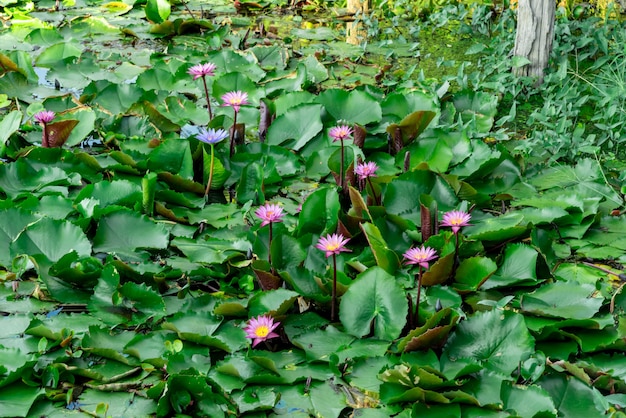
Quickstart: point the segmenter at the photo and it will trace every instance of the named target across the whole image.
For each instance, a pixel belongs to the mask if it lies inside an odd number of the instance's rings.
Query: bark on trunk
[[[547,66],[552,47],[554,36],[555,4],[555,0],[519,0],[518,5],[518,18],[515,45],[512,55],[526,58],[532,62],[527,65],[512,69],[516,75],[538,77],[537,84],[541,84],[543,80],[544,71]]]
[[[355,45],[359,45],[366,37],[366,32],[363,28],[361,22],[348,22],[346,28],[347,35],[346,40],[347,43]],[[369,0],[347,0],[347,11],[350,13],[355,13],[360,12],[358,17],[369,12]]]

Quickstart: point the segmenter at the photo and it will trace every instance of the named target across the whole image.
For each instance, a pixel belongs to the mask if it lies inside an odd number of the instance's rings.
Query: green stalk
[[[270,266],[270,270],[273,271],[272,265],[271,252],[272,234],[273,236],[272,224],[274,223],[270,222],[269,225],[269,234],[268,253],[268,261]]]
[[[211,187],[214,170],[214,144],[210,144],[211,150],[210,168],[208,181],[207,182],[207,186],[205,192],[205,200],[207,197]]]
[[[343,191],[344,185],[344,148],[343,139],[340,139],[341,145],[341,152],[340,171],[340,187]]]
[[[157,180],[157,174],[153,172],[149,172],[142,180],[142,209],[143,213],[149,216],[153,216],[154,204],[154,200],[156,188]]]
[[[336,297],[337,277],[336,256],[337,255],[333,253],[333,284],[332,291],[331,312],[331,321],[335,321],[336,315]]]
[[[418,327],[419,307],[421,295],[422,279],[422,267],[420,264],[418,274],[418,284],[417,297],[415,309],[414,322],[416,328]]]
[[[51,147],[50,146],[49,144],[49,140],[47,124],[45,122],[43,123],[42,124],[43,129],[42,140],[42,147],[47,148]]]
[[[370,177],[367,177],[367,181],[369,185],[372,192],[372,196],[375,203],[377,205],[379,204],[378,197],[376,194],[376,193],[374,188]]]
[[[234,153],[235,145],[235,135],[237,123],[237,111],[235,111],[234,114],[234,119],[233,126],[231,130],[230,145],[230,158],[232,158]]]
[[[212,111],[210,102],[210,98],[206,81],[206,76],[202,76],[202,78],[204,86],[205,94],[207,102],[207,107],[210,119],[211,121],[213,118]]]

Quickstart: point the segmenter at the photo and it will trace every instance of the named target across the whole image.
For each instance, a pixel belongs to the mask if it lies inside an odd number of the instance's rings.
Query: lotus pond
[[[571,19],[566,9],[558,16],[554,57],[543,86],[513,76],[509,69],[526,63],[508,55],[514,38],[515,10],[484,4],[379,3],[369,16],[348,16],[340,3],[113,1],[44,1],[0,0],[0,278],[0,417],[377,417],[622,417],[626,401],[625,239],[624,198],[626,175],[620,155],[626,123],[623,24],[610,18]],[[367,38],[361,45],[345,44],[345,21],[356,19]]]

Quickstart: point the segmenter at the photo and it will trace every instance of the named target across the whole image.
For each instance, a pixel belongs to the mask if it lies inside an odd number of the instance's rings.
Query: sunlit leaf
[[[21,120],[23,116],[22,112],[15,110],[3,117],[0,123],[0,154],[2,154],[6,144],[7,140],[18,130],[20,126]]]
[[[53,67],[60,62],[70,62],[77,58],[82,54],[83,48],[81,45],[76,42],[61,42],[49,47],[38,56],[36,60],[37,65],[43,67]]]
[[[334,89],[325,91],[318,96],[317,102],[323,104],[327,112],[339,123],[346,123],[349,125],[355,124],[365,125],[372,122],[380,120],[382,116],[382,111],[379,103],[372,97],[363,91],[354,90],[350,92],[340,89]]]
[[[303,147],[313,138],[322,131],[323,126],[321,121],[320,114],[323,106],[316,104],[304,104],[290,109],[283,114],[277,117],[275,121],[271,124],[267,134],[267,142],[271,145],[287,145],[291,148],[297,151]]]
[[[166,20],[169,16],[171,12],[171,6],[169,0],[148,0],[145,8],[146,16],[149,20],[156,23],[160,23]]]

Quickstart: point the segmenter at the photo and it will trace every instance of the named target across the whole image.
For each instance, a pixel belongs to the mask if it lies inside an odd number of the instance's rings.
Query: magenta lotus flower
[[[325,252],[325,256],[328,257],[333,254],[337,255],[343,252],[352,252],[348,249],[345,246],[349,240],[345,238],[342,234],[329,234],[325,237],[321,237],[315,247]]]
[[[438,258],[435,250],[429,247],[422,246],[421,248],[412,248],[406,251],[402,256],[408,261],[404,262],[409,265],[412,264],[417,264],[422,267],[426,269],[429,267],[428,262]]]
[[[38,112],[34,116],[34,120],[39,123],[42,124],[46,124],[51,122],[55,117],[55,112],[51,111],[44,111],[46,110]]]
[[[255,214],[258,218],[262,220],[261,226],[267,225],[271,223],[282,222],[282,219],[285,215],[282,208],[278,205],[268,203],[256,209]]]
[[[447,226],[451,227],[454,234],[458,233],[461,227],[467,226],[471,225],[469,223],[471,216],[469,213],[462,211],[451,211],[444,214],[441,226]]]
[[[342,141],[349,138],[352,134],[353,133],[353,129],[347,125],[342,125],[331,128],[329,132],[329,136],[333,139],[334,142],[338,141]]]
[[[222,96],[222,101],[224,102],[223,106],[232,106],[234,110],[237,114],[240,110],[240,106],[248,104],[248,95],[246,92],[238,91],[228,92]]]
[[[273,332],[280,324],[280,322],[275,322],[271,316],[267,315],[262,315],[255,318],[251,318],[248,322],[244,330],[246,333],[246,338],[252,339],[252,347],[254,347],[261,342],[273,338],[279,337],[279,335]]]
[[[229,136],[228,132],[223,129],[217,129],[210,128],[208,129],[204,128],[200,128],[200,133],[196,136],[198,140],[208,144],[215,144],[221,141]]]
[[[188,74],[192,75],[194,80],[195,80],[201,77],[210,76],[214,76],[215,74],[214,72],[217,67],[214,63],[206,63],[204,64],[200,64],[192,66],[188,71]]]
[[[375,173],[379,168],[375,162],[368,162],[366,163],[358,163],[355,172],[361,181],[372,177],[376,177]]]

